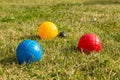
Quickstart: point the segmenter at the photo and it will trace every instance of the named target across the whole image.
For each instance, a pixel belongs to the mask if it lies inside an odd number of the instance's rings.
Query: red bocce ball
[[[84,34],[80,39],[78,43],[78,48],[79,50],[84,52],[88,54],[89,54],[94,51],[99,52],[100,51],[102,47],[101,42],[99,38],[100,37],[98,37],[94,34]]]

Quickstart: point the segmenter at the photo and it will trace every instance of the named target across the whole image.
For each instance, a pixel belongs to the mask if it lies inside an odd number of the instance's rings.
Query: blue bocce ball
[[[25,40],[21,42],[18,46],[16,50],[16,56],[19,63],[21,64],[25,62],[27,64],[32,63],[30,62],[35,62],[41,60],[42,56],[42,47],[34,40]]]

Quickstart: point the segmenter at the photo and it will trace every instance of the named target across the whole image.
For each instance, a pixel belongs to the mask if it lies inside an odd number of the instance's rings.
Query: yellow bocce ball
[[[38,35],[43,39],[50,39],[55,38],[58,34],[58,30],[55,24],[51,22],[47,21],[44,22],[39,26],[38,31]]]

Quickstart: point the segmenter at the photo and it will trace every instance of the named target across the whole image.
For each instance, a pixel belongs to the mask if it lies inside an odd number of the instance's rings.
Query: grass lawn
[[[36,0],[0,0],[0,80],[120,80],[120,1],[118,0],[90,0]],[[16,49],[18,45],[21,41],[26,40],[26,39],[30,39],[35,40],[39,43],[40,43],[43,49],[43,56],[41,61],[33,63],[29,65],[24,65],[26,64],[19,65],[16,58]],[[78,51],[77,46],[79,39],[84,33],[93,33],[99,36],[102,42],[102,49],[100,53],[93,52],[93,54],[89,55],[87,55],[83,54]],[[67,33],[67,37],[63,38],[57,37],[55,39],[47,40],[40,39],[37,34],[39,25],[44,21],[50,21],[56,24],[59,30],[60,31],[64,31]]]

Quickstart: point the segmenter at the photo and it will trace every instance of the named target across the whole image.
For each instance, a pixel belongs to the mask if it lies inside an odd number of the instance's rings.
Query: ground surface
[[[87,1],[77,0],[22,0],[0,0],[0,80],[120,80],[120,2],[117,0],[101,1],[95,0],[90,1],[86,0]],[[16,59],[16,48],[21,41],[22,41],[26,39],[31,39],[35,40],[40,43],[43,48],[43,56],[41,61],[31,64],[27,66],[24,63],[23,65],[19,65]],[[79,38],[86,33],[93,33],[97,35],[101,38],[102,44],[102,49],[100,53],[94,53],[90,55],[81,54],[77,49],[77,46]],[[60,31],[64,31],[68,34],[66,38],[62,38],[56,37],[55,39],[49,40],[44,40],[39,38],[37,34],[37,30],[39,26],[43,21],[50,21],[55,23]]]

